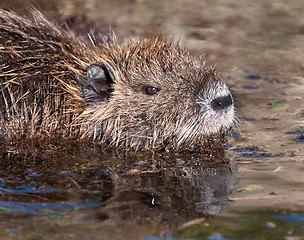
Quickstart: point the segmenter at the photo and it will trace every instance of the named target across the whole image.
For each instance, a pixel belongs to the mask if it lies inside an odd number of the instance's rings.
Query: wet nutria
[[[78,40],[72,32],[64,30],[48,21],[37,11],[33,11],[34,20],[30,21],[10,12],[0,10],[0,136],[7,138],[58,136],[88,139],[116,146],[121,146],[139,149],[149,149],[158,148],[171,141],[179,148],[186,145],[199,144],[209,137],[223,132],[233,124],[235,116],[232,96],[223,80],[218,76],[213,68],[198,60],[192,58],[187,51],[170,41],[143,39],[139,41],[131,40],[124,48],[117,44],[114,33],[103,43],[93,41],[89,44]]]

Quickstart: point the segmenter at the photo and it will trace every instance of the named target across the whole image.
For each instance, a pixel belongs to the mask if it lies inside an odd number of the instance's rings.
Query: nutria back
[[[65,31],[49,22],[37,11],[33,11],[34,21],[27,20],[12,13],[0,10],[0,107],[0,135],[5,138],[36,137],[52,137],[60,135],[65,138],[85,139],[111,145],[137,149],[150,149],[163,147],[170,143],[179,149],[193,145],[201,145],[205,140],[219,136],[232,126],[235,118],[233,99],[224,81],[218,76],[213,68],[198,60],[191,57],[189,53],[171,41],[164,41],[157,39],[142,39],[138,41],[130,40],[126,47],[120,47],[113,33],[104,43],[96,42],[89,43],[80,41],[71,31]]]

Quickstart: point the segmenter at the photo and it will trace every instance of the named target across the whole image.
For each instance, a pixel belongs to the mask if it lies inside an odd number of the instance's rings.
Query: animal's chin
[[[131,129],[127,124],[125,128],[120,128],[120,132],[111,131],[108,137],[111,136],[111,140],[109,137],[110,145],[125,148],[133,149],[136,151],[148,150],[171,149],[178,151],[178,152],[186,150],[204,152],[209,151],[213,147],[219,146],[223,142],[224,136],[233,124],[233,121],[229,121],[217,118],[218,122],[213,122],[205,117],[194,116],[184,121],[184,122],[179,130],[159,126],[155,127],[158,131],[152,131],[151,124],[134,126]]]
[[[172,151],[174,152],[195,153],[206,154],[209,156],[217,157],[218,156],[224,156],[224,145],[226,141],[225,135],[226,137],[225,131],[221,130],[214,134],[208,135],[190,142],[184,142],[177,146],[177,142],[173,141],[174,142],[169,142],[166,146],[166,150]]]
[[[205,120],[200,122],[199,120],[195,121],[190,119],[186,121],[185,122],[183,126],[181,128],[177,135],[177,145],[180,146],[190,143],[195,143],[195,144],[205,140],[205,139],[216,138],[221,135],[225,135],[230,128],[232,127],[234,120],[233,116],[226,119],[220,118],[221,117],[216,118],[213,115],[211,119],[205,117],[204,119]]]
[[[206,119],[206,124],[205,126],[206,130],[206,134],[209,135],[222,133],[226,133],[234,124],[236,120],[234,111],[234,107],[233,106],[229,109],[211,113]]]

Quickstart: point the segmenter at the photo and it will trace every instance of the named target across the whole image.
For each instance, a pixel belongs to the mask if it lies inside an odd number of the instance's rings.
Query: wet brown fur
[[[87,138],[117,146],[129,146],[135,148],[151,148],[160,147],[165,142],[174,141],[175,134],[188,116],[192,116],[198,110],[189,107],[194,100],[194,96],[206,85],[210,78],[216,78],[214,70],[191,58],[187,51],[183,50],[175,43],[157,40],[142,39],[139,43],[131,40],[124,49],[116,41],[114,34],[104,43],[97,46],[79,41],[72,32],[64,31],[50,23],[37,11],[33,11],[34,20],[30,21],[11,13],[0,10],[0,103],[1,107],[0,116],[0,135],[10,138],[17,138],[22,136],[33,137],[53,136],[58,135],[74,138]],[[115,82],[112,86],[114,90],[110,99],[97,103],[87,103],[82,96],[79,80],[84,78],[84,74],[88,66],[93,62],[105,63],[113,74]],[[142,94],[141,87],[152,83],[167,90],[173,94],[160,93],[157,100],[154,96],[146,96]],[[191,142],[202,141],[202,136],[197,135],[192,137]],[[175,94],[176,89],[183,93],[177,98]],[[190,80],[200,78],[200,82]],[[178,81],[171,80],[176,78],[184,80]]]

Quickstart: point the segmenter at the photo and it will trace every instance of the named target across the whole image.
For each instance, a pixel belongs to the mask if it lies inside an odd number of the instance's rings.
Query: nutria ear
[[[92,63],[87,69],[86,76],[82,84],[82,92],[84,99],[88,102],[94,102],[103,101],[109,98],[110,94],[112,91],[111,87],[114,81],[113,76],[110,70],[105,64],[101,63]]]

